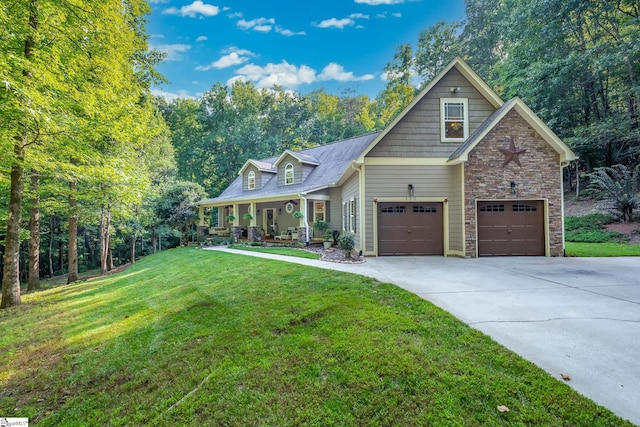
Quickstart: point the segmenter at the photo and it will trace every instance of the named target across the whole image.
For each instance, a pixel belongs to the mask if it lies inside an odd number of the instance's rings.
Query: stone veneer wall
[[[550,256],[563,256],[561,175],[559,154],[545,141],[537,133],[516,111],[511,110],[470,153],[465,166],[465,228],[466,256],[477,256],[476,241],[477,237],[476,199],[498,199],[513,200],[524,199],[548,199],[549,236]],[[505,155],[498,149],[508,147],[512,136],[516,147],[526,149],[519,157],[522,168],[513,161],[503,167]],[[518,184],[518,194],[512,194],[510,185],[512,181]]]

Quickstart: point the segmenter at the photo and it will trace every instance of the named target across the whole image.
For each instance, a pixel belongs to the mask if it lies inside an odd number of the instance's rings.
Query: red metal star
[[[508,148],[499,148],[500,151],[505,154],[505,159],[503,165],[504,167],[513,160],[517,165],[521,167],[521,164],[519,159],[519,155],[525,153],[527,149],[516,148],[513,138],[512,137]]]

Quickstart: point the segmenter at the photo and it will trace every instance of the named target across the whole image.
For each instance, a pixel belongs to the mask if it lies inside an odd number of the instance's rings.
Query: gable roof
[[[245,163],[241,169],[240,168],[239,174],[242,174],[251,164],[261,172],[276,173],[277,172],[273,167],[272,163],[264,161],[258,160],[249,159]]]
[[[273,157],[251,162],[258,162],[275,165],[285,154],[290,154],[308,164],[311,159],[316,160],[316,165],[303,182],[290,185],[278,185],[278,181],[275,177],[268,180],[261,188],[248,191],[243,189],[243,183],[242,176],[238,176],[218,197],[199,201],[196,205],[206,205],[248,200],[256,200],[276,198],[297,198],[299,193],[307,193],[320,190],[337,185],[345,176],[355,172],[351,168],[351,164],[368,144],[377,137],[378,133],[372,133],[296,152],[287,150],[277,158]]]
[[[485,83],[483,79],[464,62],[461,57],[456,57],[415,97],[412,101],[378,136],[361,154],[358,158],[359,163],[364,162],[364,157],[417,105],[433,88],[441,80],[454,68],[463,75],[480,94],[495,108],[501,107],[504,103],[502,99]]]
[[[469,152],[511,111],[514,110],[550,145],[559,153],[561,162],[576,160],[577,156],[575,154],[520,98],[516,97],[504,104],[497,110],[474,131],[464,143],[459,146],[456,150],[449,158],[448,164],[458,164],[467,161]]]
[[[293,157],[297,159],[301,163],[308,164],[316,166],[320,164],[318,160],[312,155],[306,153],[302,151],[301,152],[297,152],[287,149],[278,157],[278,158],[273,164],[276,168],[288,155]]]

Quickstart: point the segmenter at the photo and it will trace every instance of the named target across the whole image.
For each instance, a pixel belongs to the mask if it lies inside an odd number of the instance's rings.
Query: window
[[[349,202],[349,232],[351,233],[355,233],[356,229],[356,224],[355,219],[356,215],[355,211],[356,207],[356,203],[354,198],[351,198]]]
[[[505,205],[503,204],[495,204],[493,205],[489,205],[481,206],[480,209],[481,212],[504,212],[505,210]]]
[[[413,205],[413,213],[437,213],[437,207]]]
[[[292,164],[288,163],[285,167],[285,185],[289,185],[294,183],[294,168]]]
[[[315,201],[313,207],[314,205],[314,221],[326,221],[326,205],[324,201]]]
[[[381,208],[381,213],[404,213],[405,211],[405,206],[387,206],[389,207],[385,207]]]
[[[512,206],[512,211],[517,212],[536,212],[537,210],[537,206],[533,205],[524,205],[516,204]]]
[[[460,142],[465,140],[468,136],[468,99],[447,98],[445,99],[441,99],[441,138],[443,142]]]
[[[254,171],[250,171],[248,174],[248,190],[254,190],[255,188],[255,173]]]
[[[356,203],[354,198],[352,198],[347,201],[343,201],[342,210],[342,226],[343,232],[356,233]]]

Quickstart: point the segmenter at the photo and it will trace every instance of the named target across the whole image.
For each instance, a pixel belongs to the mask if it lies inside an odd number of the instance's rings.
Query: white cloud
[[[318,75],[316,70],[306,65],[297,66],[284,61],[278,64],[269,63],[265,67],[253,64],[247,64],[236,71],[236,75],[228,80],[226,84],[230,86],[237,81],[245,81],[252,82],[259,88],[270,88],[276,85],[289,90],[295,90],[299,85],[310,84],[320,81],[328,81],[332,80],[341,82],[370,80],[376,77],[371,74],[367,74],[360,76],[356,76],[351,72],[346,72],[343,66],[336,63],[331,63],[324,67],[323,71]]]
[[[249,21],[242,19],[237,22],[237,26],[243,29],[248,30],[252,29],[256,31],[264,32],[268,32],[272,29],[275,22],[275,18],[268,18],[260,17],[262,18],[257,18]]]
[[[198,36],[196,40],[197,42],[204,41],[208,40],[208,37],[206,36]]]
[[[199,15],[210,17],[215,16],[220,12],[220,8],[216,6],[204,3],[200,0],[195,0],[192,4],[184,6],[180,8],[172,7],[166,9],[161,13],[164,14],[179,15],[179,16],[195,18]]]
[[[353,26],[356,22],[352,19],[348,18],[338,19],[334,18],[330,18],[322,21],[314,25],[319,28],[329,28],[333,27],[341,29],[345,28],[347,26]]]
[[[355,13],[350,15],[349,14],[349,18],[354,19],[369,19],[370,17],[371,16],[360,13]]]
[[[302,31],[298,32],[293,32],[292,30],[286,29],[283,28],[277,25],[276,24],[275,31],[278,33],[285,36],[287,36],[306,35],[306,32]]]
[[[197,66],[195,70],[202,71],[206,71],[212,69],[212,68],[221,69],[245,63],[252,57],[257,56],[253,52],[243,49],[239,49],[235,47],[228,50],[228,54],[224,55],[217,60],[206,66]]]
[[[371,6],[382,5],[387,5],[400,4],[404,3],[404,0],[354,0],[356,4],[357,3],[362,4],[366,4]]]
[[[158,45],[151,45],[150,47],[155,50],[165,53],[166,55],[164,59],[166,61],[178,61],[182,59],[180,54],[186,52],[190,50],[192,46],[187,44],[160,44]]]
[[[166,98],[167,102],[171,102],[178,98],[185,98],[194,99],[195,97],[190,95],[186,90],[179,90],[178,93],[168,92],[159,89],[153,88],[155,89],[151,89],[151,95]]]
[[[351,72],[345,72],[344,67],[336,63],[332,62],[326,66],[318,77],[318,79],[322,81],[333,80],[344,82],[349,81],[361,81],[370,80],[374,79],[374,75],[370,74],[366,74],[362,76],[356,76]]]
[[[397,13],[393,13],[391,14],[393,17],[400,18],[402,17],[402,14],[398,12]]]
[[[263,67],[253,64],[248,64],[237,70],[237,75],[227,81],[227,86],[238,80],[255,82],[257,88],[268,88],[277,85],[289,89],[294,89],[302,84],[310,84],[316,81],[316,71],[305,65],[298,67],[283,60],[280,64],[276,64],[270,63]]]

